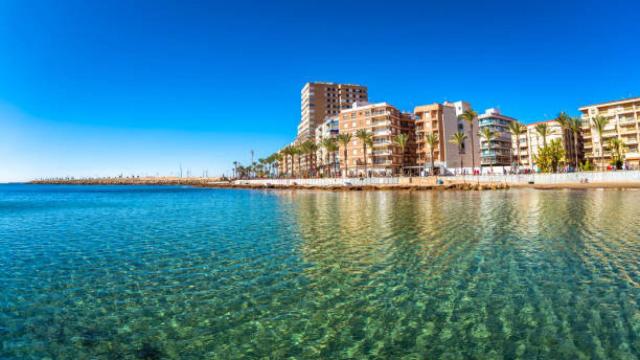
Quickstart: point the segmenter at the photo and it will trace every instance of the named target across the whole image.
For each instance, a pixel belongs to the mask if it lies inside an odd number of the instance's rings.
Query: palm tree
[[[431,160],[431,169],[432,175],[435,174],[435,161],[434,156],[435,148],[438,144],[439,142],[438,134],[437,133],[431,132],[426,135],[425,138],[426,143],[428,144],[430,148]]]
[[[452,135],[450,139],[450,143],[455,144],[458,148],[458,153],[460,160],[460,174],[462,174],[463,164],[463,158],[462,156],[464,143],[467,137],[467,135],[463,133],[465,132],[459,131]]]
[[[409,138],[408,134],[402,133],[397,135],[393,138],[393,142],[400,148],[401,156],[401,176],[404,171],[404,167],[405,151]]]
[[[492,131],[490,127],[483,127],[478,134],[482,140],[483,138],[487,143],[487,150],[491,150],[492,146],[491,145],[491,141],[494,140],[497,134],[493,131]],[[489,166],[493,166],[493,162],[491,162]]]
[[[317,162],[316,158],[317,156],[318,146],[314,141],[310,141],[307,146],[307,151],[309,152],[310,158],[309,168],[311,172],[312,175],[315,176],[317,171],[316,170],[316,162]]]
[[[301,177],[302,170],[301,165],[301,158],[303,154],[303,150],[301,145],[295,145],[292,147],[293,153],[293,158],[297,157],[298,171],[298,176]],[[293,165],[292,168],[292,174],[294,173],[293,169]]]
[[[572,134],[573,136],[573,134],[571,130],[571,118],[568,114],[564,112],[560,112],[556,118],[555,121],[559,124],[562,129],[563,134],[563,139],[565,138],[565,134],[568,135],[567,139],[567,143],[573,143]]]
[[[348,133],[343,133],[345,134],[339,134],[337,137],[338,143],[343,147],[344,167],[345,170],[344,175],[346,178],[348,175],[348,169],[347,148],[349,143],[352,139],[352,135]]]
[[[290,156],[291,158],[291,171],[293,174],[293,160],[294,152],[293,147],[290,145],[282,149],[281,152],[284,158],[284,162],[285,168],[284,167],[285,175],[285,176],[289,175],[289,165],[288,167],[289,162],[288,160]],[[293,175],[292,173],[291,176]]]
[[[543,147],[547,147],[547,136],[551,135],[552,133],[547,123],[540,123],[535,126],[535,131],[537,132],[538,136],[542,137],[543,141]]]
[[[576,117],[571,119],[569,123],[570,125],[569,127],[572,133],[573,137],[574,156],[575,160],[575,165],[576,169],[577,169],[579,165],[578,146],[578,140],[580,135],[582,122],[580,118]]]
[[[264,158],[259,158],[258,160],[258,164],[256,172],[256,177],[262,177],[264,174],[263,175],[265,165],[266,163],[266,159]],[[260,175],[258,176],[257,172],[258,172],[258,169],[260,171]]]
[[[613,138],[608,141],[608,147],[610,148],[612,159],[612,165],[617,169],[621,169],[623,162],[623,157],[626,150],[626,147],[622,139],[617,138]]]
[[[509,123],[508,128],[509,132],[516,138],[516,148],[517,154],[513,154],[516,155],[518,160],[516,163],[518,166],[521,164],[520,153],[520,135],[525,134],[527,130],[526,126],[516,121],[513,121]]]
[[[594,128],[598,134],[599,139],[600,155],[601,159],[600,160],[601,164],[604,158],[603,147],[603,142],[602,133],[604,132],[604,128],[609,124],[610,118],[607,118],[600,115],[598,115],[592,119],[592,123]]]
[[[540,171],[547,173],[550,172],[556,172],[558,168],[559,163],[563,161],[565,153],[564,148],[560,139],[554,139],[550,141],[549,146],[542,147],[535,156],[535,161]]]
[[[473,126],[474,122],[477,118],[477,112],[470,108],[463,113],[460,117],[463,120],[468,124],[470,129],[469,132],[469,136],[471,144],[472,160],[472,171],[475,166],[475,158],[474,135],[474,131]]]
[[[339,148],[338,147],[336,138],[325,138],[322,142],[322,146],[326,151],[326,163],[328,164],[327,168],[329,169],[329,173],[330,175],[332,171],[331,169],[332,167],[330,163],[329,165],[329,155],[331,155],[333,159],[333,163],[334,171],[335,173],[335,160],[336,152]]]
[[[370,133],[365,129],[361,129],[356,132],[355,136],[362,142],[364,159],[364,165],[365,177],[369,177],[368,173],[367,164],[367,146],[371,146],[372,148],[373,142],[372,134]]]
[[[310,163],[311,147],[312,142],[311,140],[307,140],[305,141],[299,145],[300,155],[305,157],[306,168],[306,172],[307,178],[309,175],[311,161]],[[301,168],[299,168],[299,172],[301,172]]]

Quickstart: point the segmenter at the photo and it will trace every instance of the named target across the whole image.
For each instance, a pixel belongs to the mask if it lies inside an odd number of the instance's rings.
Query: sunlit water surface
[[[640,355],[640,191],[549,191],[515,190],[492,192],[313,192],[218,190],[171,187],[121,187],[0,185],[0,359],[38,359],[275,358],[514,359],[637,359]]]

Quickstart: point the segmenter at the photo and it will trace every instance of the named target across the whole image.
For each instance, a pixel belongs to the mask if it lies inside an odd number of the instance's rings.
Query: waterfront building
[[[315,129],[315,142],[318,146],[318,149],[316,153],[316,157],[319,165],[319,172],[326,175],[333,173],[332,169],[336,169],[339,158],[339,151],[329,152],[323,145],[323,141],[326,139],[336,138],[339,132],[339,120],[337,115],[329,117],[320,125]]]
[[[617,138],[624,142],[626,149],[624,160],[629,167],[636,168],[640,165],[640,154],[638,145],[640,142],[640,97],[602,103],[580,107],[582,122],[582,127],[584,142],[584,149],[586,160],[593,162],[601,166],[605,166],[611,163],[611,154],[609,150],[608,140]],[[601,116],[609,120],[602,133],[602,139],[594,127],[593,120],[597,116]],[[601,143],[604,153],[600,153],[601,149]]]
[[[367,87],[359,85],[349,84],[342,84],[326,82],[307,82],[301,91],[301,117],[297,132],[297,138],[302,141],[315,138],[314,130],[319,126],[329,117],[334,117],[338,115],[341,110],[348,109],[355,102],[367,102],[368,98]]]
[[[434,166],[438,168],[451,169],[451,171],[457,171],[462,161],[465,168],[476,167],[480,165],[480,146],[478,132],[479,128],[477,118],[473,123],[473,137],[476,163],[472,164],[471,141],[471,130],[468,124],[459,118],[463,113],[471,108],[469,103],[463,101],[449,102],[418,106],[414,110],[416,124],[417,164],[427,171],[431,166],[431,150],[425,139],[430,134],[438,134],[438,144],[434,151]],[[449,141],[455,132],[462,132],[466,134],[467,138],[460,149]]]
[[[509,124],[518,120],[517,119],[501,114],[499,110],[495,108],[485,109],[485,113],[478,116],[479,133],[486,128],[490,129],[494,133],[494,137],[489,141],[480,136],[481,158],[481,166],[510,166],[512,162],[512,137],[509,128]]]
[[[365,176],[364,160],[366,156],[368,173],[375,176],[389,176],[399,174],[403,167],[410,167],[415,164],[415,147],[414,143],[415,123],[412,113],[400,112],[397,108],[385,102],[372,104],[357,102],[349,109],[343,110],[339,115],[339,132],[352,134],[352,138],[347,148],[348,176]],[[363,150],[363,142],[355,136],[359,130],[365,130],[372,135],[372,146],[368,146],[366,155]],[[405,134],[410,138],[403,152],[399,146],[393,141],[398,134]],[[341,168],[344,172],[344,162],[341,162]],[[341,146],[340,155],[345,150]]]
[[[526,125],[526,132],[520,135],[519,144],[520,142],[520,149],[516,149],[516,140],[515,135],[511,135],[512,139],[512,150],[518,162],[519,166],[532,169],[536,169],[536,158],[541,148],[543,148],[546,140],[538,133],[537,126],[544,123],[547,124],[548,132],[546,139],[547,144],[554,140],[560,140],[565,152],[565,158],[568,163],[573,163],[575,158],[575,147],[572,132],[562,128],[556,120],[547,120]],[[583,143],[582,136],[578,133],[578,162],[583,161]]]

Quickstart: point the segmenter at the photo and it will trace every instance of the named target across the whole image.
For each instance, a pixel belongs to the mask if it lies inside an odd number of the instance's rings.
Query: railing
[[[530,182],[537,184],[551,184],[574,183],[579,183],[585,180],[591,183],[614,182],[640,182],[640,171],[631,170],[625,171],[591,172],[556,173],[557,174],[529,174],[505,175],[497,171],[495,175],[471,175],[447,177],[444,179],[451,180],[457,180],[487,182],[505,182],[509,184],[526,184]]]

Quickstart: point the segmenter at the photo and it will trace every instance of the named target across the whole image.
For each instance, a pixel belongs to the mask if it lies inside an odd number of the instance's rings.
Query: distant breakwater
[[[216,178],[191,178],[157,177],[146,177],[144,178],[97,178],[75,179],[50,179],[34,180],[29,183],[34,184],[49,184],[72,185],[202,185],[220,180]]]

